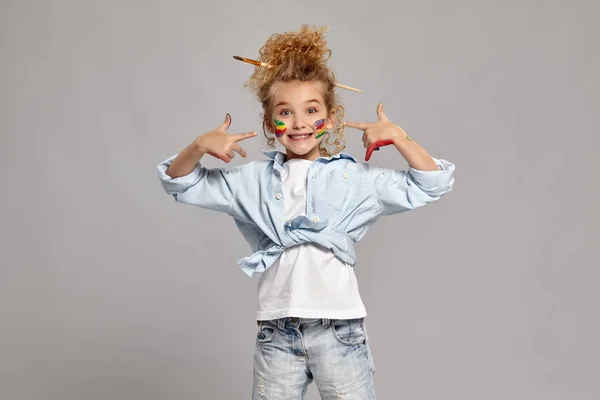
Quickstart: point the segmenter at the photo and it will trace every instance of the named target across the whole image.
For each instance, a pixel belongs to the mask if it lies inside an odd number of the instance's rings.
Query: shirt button
[[[278,200],[282,198],[282,194],[281,193],[277,193],[276,195],[276,199],[278,199]]]
[[[343,176],[346,180],[348,178],[348,174],[345,172],[344,171]]]
[[[320,220],[318,216],[314,216],[313,219],[314,222],[319,222],[319,220]]]

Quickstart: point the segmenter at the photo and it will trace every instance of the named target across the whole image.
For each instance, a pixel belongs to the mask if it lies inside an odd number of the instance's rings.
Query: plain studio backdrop
[[[383,101],[386,114],[435,156],[457,164],[455,191],[438,202],[412,212],[381,219],[358,245],[357,271],[376,363],[376,386],[379,399],[447,400],[594,400],[600,398],[599,226],[600,108],[598,1],[212,1],[10,1],[0,3],[1,246],[0,293],[0,397],[4,400],[133,400],[250,399],[255,342],[256,278],[244,275],[235,262],[251,253],[229,216],[178,204],[161,190],[156,165],[232,115],[231,133],[259,130],[260,136],[242,142],[250,157],[234,159],[232,165],[263,158],[259,102],[243,85],[254,67],[232,59],[233,54],[253,58],[271,33],[298,30],[302,24],[331,26],[327,37],[338,82],[365,90],[362,94],[339,90],[349,120],[375,122],[377,102]],[[384,167],[408,167],[397,150],[386,146],[369,161]],[[347,151],[364,161],[360,131],[347,129]],[[223,162],[206,156],[205,166],[218,168]],[[319,398],[313,383],[306,398]]]

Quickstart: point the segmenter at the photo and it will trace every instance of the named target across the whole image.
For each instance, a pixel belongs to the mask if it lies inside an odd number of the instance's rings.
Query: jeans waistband
[[[325,327],[333,325],[336,320],[329,319],[325,318],[310,318],[288,317],[283,318],[271,320],[268,321],[282,330],[287,326],[297,328],[301,325],[309,325],[320,324]],[[256,324],[260,326],[260,323],[265,321],[258,320]],[[358,318],[362,322],[363,318]]]

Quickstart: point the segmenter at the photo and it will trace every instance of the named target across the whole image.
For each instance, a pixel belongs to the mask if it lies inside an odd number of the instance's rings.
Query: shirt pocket
[[[343,170],[333,170],[328,174],[327,181],[327,199],[329,206],[339,210],[355,208],[354,207],[361,202],[361,184],[362,184],[360,175],[353,171],[341,169]]]

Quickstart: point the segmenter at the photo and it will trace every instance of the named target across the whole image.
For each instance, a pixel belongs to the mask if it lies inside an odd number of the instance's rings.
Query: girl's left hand
[[[397,143],[401,139],[409,138],[408,136],[402,128],[390,121],[383,111],[383,104],[381,103],[377,106],[378,121],[374,123],[350,122],[345,122],[345,126],[357,129],[364,131],[362,138],[364,146],[367,150],[365,161],[369,161],[372,152],[380,147]]]

